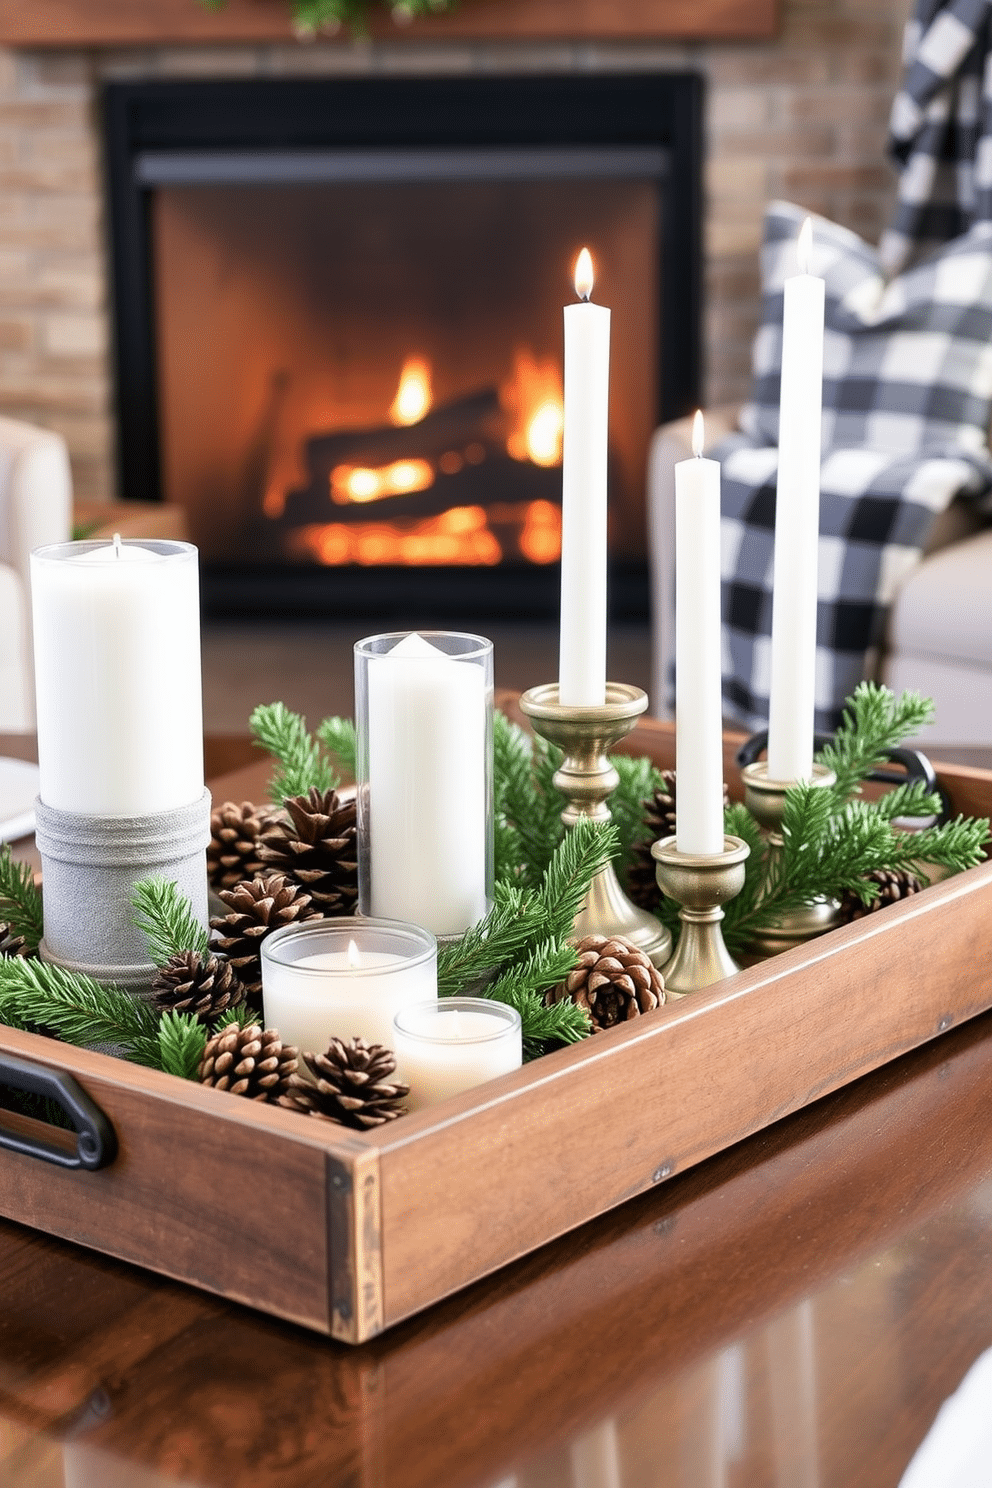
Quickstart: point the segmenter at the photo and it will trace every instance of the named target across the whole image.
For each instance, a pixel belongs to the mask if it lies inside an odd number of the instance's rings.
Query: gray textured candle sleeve
[[[36,800],[36,842],[42,859],[44,931],[40,952],[45,960],[137,993],[147,989],[155,973],[143,932],[135,926],[131,897],[134,885],[144,878],[161,877],[175,882],[205,929],[208,923],[205,849],[210,839],[210,794],[206,790],[197,802],[156,814],[122,818],[67,813]]]

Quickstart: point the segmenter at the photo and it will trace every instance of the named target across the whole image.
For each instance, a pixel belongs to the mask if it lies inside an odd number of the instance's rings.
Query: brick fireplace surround
[[[77,494],[92,500],[114,495],[114,419],[98,102],[100,84],[110,79],[273,76],[451,75],[518,72],[696,69],[707,79],[704,344],[706,401],[736,400],[747,388],[750,343],[757,312],[757,259],[764,202],[784,196],[876,240],[889,212],[893,178],[884,158],[885,123],[899,72],[901,31],[912,0],[782,0],[779,35],[759,42],[513,42],[404,39],[376,41],[0,51],[0,412],[59,430],[68,439]]]

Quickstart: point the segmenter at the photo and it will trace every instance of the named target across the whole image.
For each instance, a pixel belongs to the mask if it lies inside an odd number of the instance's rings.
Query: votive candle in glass
[[[435,1105],[453,1095],[519,1068],[522,1063],[521,1017],[514,1008],[483,998],[451,997],[406,1006],[395,1014],[392,1046],[397,1057],[397,1073],[411,1088],[405,1104],[412,1111]]]
[[[401,1009],[437,995],[437,954],[434,936],[419,926],[378,919],[340,918],[286,925],[265,938],[260,945],[265,1026],[278,1030],[284,1043],[297,1046],[301,1052],[324,1053],[332,1036],[347,1040],[355,1037],[393,1048],[393,1018]]]
[[[413,922],[441,936],[459,935],[487,914],[492,892],[492,749],[493,671],[492,642],[478,636],[444,632],[382,634],[362,640],[355,645],[358,811],[359,910],[364,914]]]

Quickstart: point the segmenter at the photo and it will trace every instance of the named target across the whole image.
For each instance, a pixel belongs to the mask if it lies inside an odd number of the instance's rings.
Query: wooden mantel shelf
[[[496,39],[549,39],[553,38],[650,39],[678,38],[757,39],[775,34],[779,0],[463,0],[456,14],[416,22],[400,30],[386,17],[374,27],[379,38]],[[210,11],[194,0],[0,0],[0,45],[20,47],[67,47],[161,43],[207,43],[285,40],[292,37],[288,0],[229,0],[224,10]]]

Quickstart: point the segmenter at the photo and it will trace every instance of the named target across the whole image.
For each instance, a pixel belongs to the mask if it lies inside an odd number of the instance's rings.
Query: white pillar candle
[[[160,541],[123,542],[117,537],[112,543],[88,542],[58,544],[36,550],[31,558],[40,796],[47,805],[71,813],[128,817],[165,811],[199,800],[204,787],[197,550],[188,543]]]
[[[602,706],[605,700],[607,605],[607,494],[610,309],[589,302],[593,284],[592,261],[587,249],[581,250],[574,280],[581,302],[564,309],[564,413],[559,702],[571,706]]]
[[[347,1040],[355,1037],[393,1048],[393,1018],[400,1009],[437,995],[436,941],[419,926],[345,917],[323,921],[315,920],[284,927],[262,940],[261,953],[265,1027],[278,1029],[283,1041],[307,1052],[324,1053],[332,1036]]]
[[[721,663],[720,528],[720,463],[702,457],[704,434],[702,415],[697,412],[693,432],[694,458],[676,464],[676,691],[677,845],[679,852],[712,855],[722,852],[724,844]]]
[[[808,272],[812,238],[811,220],[807,219],[799,236],[799,274],[786,280],[784,287],[783,333],[779,450],[773,579],[768,774],[778,781],[808,780],[812,774],[815,692],[821,421],[825,283]]]
[[[460,934],[486,914],[491,883],[491,782],[492,646],[484,638],[433,633],[430,639],[415,633],[404,636],[373,637],[356,645],[356,685],[359,738],[359,844],[362,913],[421,924],[437,935]]]
[[[398,1074],[411,1088],[405,1103],[410,1111],[424,1108],[522,1066],[521,1019],[515,1010],[505,1005],[484,999],[468,998],[447,998],[403,1008],[395,1017],[393,1046],[396,1053]]]

